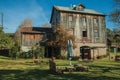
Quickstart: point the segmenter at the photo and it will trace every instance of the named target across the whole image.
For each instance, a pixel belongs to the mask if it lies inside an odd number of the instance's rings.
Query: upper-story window
[[[69,17],[69,21],[72,21],[73,16],[71,14]]]
[[[93,22],[94,32],[94,42],[99,42],[99,27],[98,22],[98,18],[93,18]]]
[[[82,17],[82,24],[85,29],[86,27],[86,17]]]
[[[73,16],[71,15],[69,15],[69,20],[68,18],[69,22],[69,26],[71,29],[72,26]]]
[[[82,37],[87,37],[87,31],[82,31]]]
[[[94,37],[97,38],[99,37],[99,31],[98,30],[94,30]]]
[[[67,19],[66,15],[67,17],[66,13],[61,13],[61,18],[60,16],[62,25],[65,25],[63,26],[67,27]]]
[[[98,19],[96,18],[94,18],[93,21],[94,26],[97,27],[98,25]]]
[[[82,23],[82,37],[87,37],[87,33],[86,24],[86,17],[82,17],[81,19]]]

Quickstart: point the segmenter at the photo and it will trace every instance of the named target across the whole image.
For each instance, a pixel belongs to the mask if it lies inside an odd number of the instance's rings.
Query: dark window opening
[[[83,35],[83,37],[87,37],[87,31],[82,31]]]

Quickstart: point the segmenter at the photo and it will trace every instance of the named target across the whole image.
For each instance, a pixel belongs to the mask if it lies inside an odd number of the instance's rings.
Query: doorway
[[[91,60],[91,50],[89,46],[84,46],[80,47],[81,58],[84,60],[85,59],[89,60],[90,58]]]

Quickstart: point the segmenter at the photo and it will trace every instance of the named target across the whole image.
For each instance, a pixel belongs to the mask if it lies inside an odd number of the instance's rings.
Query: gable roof
[[[68,7],[58,6],[54,6],[55,9],[61,11],[71,12],[76,13],[80,13],[93,14],[100,15],[104,15],[104,14],[91,9],[78,10],[74,10],[74,9]]]
[[[105,16],[105,14],[101,13],[91,9],[78,10],[74,10],[74,9],[76,6],[72,8],[68,7],[60,6],[53,6],[51,17],[50,20],[50,24],[51,22],[54,10],[61,11],[62,12],[75,13],[84,14],[97,15]],[[78,6],[83,6],[85,9],[85,6],[81,4],[77,5]]]
[[[86,7],[82,4],[80,4],[77,6],[82,6],[84,8]]]

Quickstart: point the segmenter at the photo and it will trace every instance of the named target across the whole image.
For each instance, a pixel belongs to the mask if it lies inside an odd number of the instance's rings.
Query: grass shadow
[[[56,75],[50,74],[51,73],[47,70],[34,69],[32,70],[0,70],[0,80],[120,80],[120,78],[117,78],[105,76],[95,76],[89,75],[89,71],[88,73],[82,72],[78,73],[80,74],[76,73],[72,72],[74,73],[65,73],[60,75]]]
[[[43,80],[45,79],[43,78],[48,79],[48,75],[51,73],[47,70],[33,69],[31,70],[0,70],[0,80]]]

